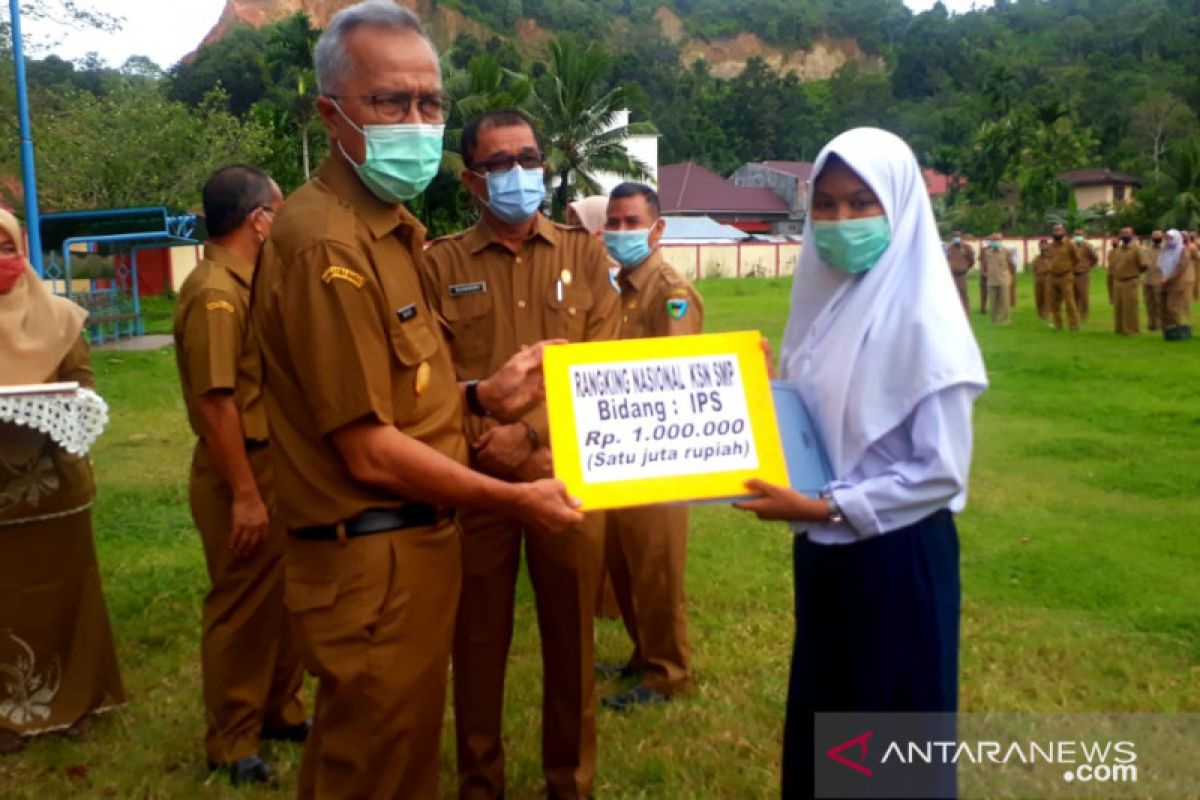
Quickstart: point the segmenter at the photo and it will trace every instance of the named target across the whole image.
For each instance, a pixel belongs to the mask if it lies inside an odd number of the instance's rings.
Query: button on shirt
[[[422,498],[402,498],[354,480],[328,435],[349,424],[364,420],[392,426],[462,464],[467,461],[459,391],[450,357],[436,319],[425,301],[419,275],[425,230],[407,210],[383,203],[365,188],[343,159],[336,155],[325,162],[317,175],[289,198],[276,216],[255,285],[252,318],[262,348],[266,405],[270,422],[280,504],[288,528],[333,524],[373,507],[389,508]]]

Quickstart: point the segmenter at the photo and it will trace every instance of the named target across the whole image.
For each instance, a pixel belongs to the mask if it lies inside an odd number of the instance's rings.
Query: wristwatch
[[[822,492],[821,496],[825,500],[829,517],[827,524],[832,525],[840,525],[845,523],[845,517],[840,507],[832,495],[832,493],[826,492]]]
[[[466,383],[465,390],[465,398],[467,407],[469,412],[474,415],[484,417],[491,416],[487,410],[482,404],[478,395],[479,380],[471,380]]]

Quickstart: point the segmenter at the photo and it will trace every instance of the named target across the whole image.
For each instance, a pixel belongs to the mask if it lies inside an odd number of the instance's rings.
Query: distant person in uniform
[[[964,241],[962,231],[954,231],[945,253],[964,311],[969,314],[968,274],[975,264],[975,253],[973,248]]]
[[[632,654],[620,671],[642,676],[637,686],[603,699],[604,706],[620,711],[638,705],[660,702],[688,690],[691,677],[685,578],[689,509],[679,504],[620,509],[606,512],[606,563],[614,585],[624,624],[634,645]],[[603,240],[611,257],[618,262],[621,311],[620,338],[627,339],[701,334],[704,310],[701,298],[689,281],[663,260],[658,246],[664,229],[657,192],[642,183],[622,183],[611,191]]]
[[[1038,242],[1038,252],[1033,261],[1033,267],[1035,287],[1035,303],[1039,319],[1048,323],[1051,317],[1049,300],[1050,292],[1050,263],[1048,255],[1050,240],[1042,237]]]
[[[233,784],[275,782],[274,770],[259,755],[259,739],[304,742],[309,728],[300,694],[303,672],[283,600],[283,556],[287,535],[275,505],[274,479],[268,453],[268,424],[262,403],[260,354],[249,328],[250,289],[258,258],[283,198],[277,185],[266,173],[252,166],[234,165],[215,171],[202,190],[208,238],[203,258],[181,286],[174,319],[176,361],[189,422],[196,437],[189,480],[190,508],[203,545],[211,585],[202,606],[201,669],[206,721],[205,749],[210,768],[228,766]]]
[[[1073,242],[1079,255],[1080,261],[1074,272],[1075,294],[1076,305],[1080,319],[1085,322],[1088,320],[1090,309],[1090,278],[1091,272],[1099,263],[1099,257],[1095,249],[1087,240],[1085,233],[1082,229],[1076,229],[1073,235]]]
[[[1163,277],[1162,290],[1162,322],[1164,331],[1181,328],[1189,316],[1192,290],[1192,260],[1186,249],[1183,234],[1174,228],[1166,232],[1163,248],[1159,256],[1158,265]]]
[[[544,399],[540,370],[543,343],[535,343],[477,382],[459,383],[438,320],[420,284],[425,230],[403,204],[423,192],[442,162],[445,109],[437,55],[414,13],[389,1],[352,4],[334,15],[315,46],[317,108],[330,140],[330,154],[315,176],[289,197],[277,215],[253,285],[252,326],[262,349],[264,389],[279,507],[289,534],[285,556],[285,602],[294,617],[306,666],[318,679],[316,711],[299,772],[299,798],[435,798],[438,790],[441,729],[455,618],[463,576],[457,509],[486,508],[560,534],[583,519],[561,483],[550,479],[527,483],[498,480],[468,469],[462,410],[511,422]]]
[[[1161,300],[1163,276],[1158,263],[1163,247],[1163,230],[1154,230],[1151,235],[1150,244],[1144,250],[1143,254],[1147,268],[1142,277],[1142,290],[1147,319],[1147,330],[1152,331],[1159,331],[1162,326],[1162,304]]]
[[[523,543],[535,600],[543,662],[542,763],[547,795],[557,798],[580,798],[592,794],[596,764],[594,616],[603,559],[603,513],[592,514],[565,534],[545,534],[505,510],[489,509],[462,513],[464,581],[454,639],[453,672],[460,798],[499,798],[505,794],[505,756],[502,734],[505,677],[514,621],[515,589]],[[609,277],[609,259],[601,241],[584,230],[555,224],[539,212],[545,197],[544,156],[530,119],[517,110],[504,109],[487,112],[466,122],[461,136],[462,182],[482,210],[479,220],[466,231],[433,241],[425,256],[425,272],[429,301],[451,330],[450,351],[460,381],[487,375],[515,353],[543,338],[582,342],[614,339],[619,325],[619,296]],[[505,425],[482,414],[468,414],[464,425],[476,468],[503,480],[530,479],[552,475],[547,410],[543,404]]]
[[[1112,250],[1109,257],[1108,274],[1108,292],[1113,308],[1115,333],[1122,335],[1130,335],[1139,333],[1138,290],[1138,278],[1146,269],[1142,250],[1135,240],[1132,228],[1126,226],[1120,232],[1116,248]]]
[[[960,589],[958,540],[954,517],[965,505],[973,438],[972,409],[987,380],[980,352],[966,318],[953,308],[954,287],[946,275],[934,215],[915,156],[901,139],[880,129],[860,128],[836,136],[816,158],[806,241],[796,272],[780,361],[784,379],[797,389],[827,450],[834,478],[815,499],[790,488],[751,479],[746,487],[763,497],[736,504],[763,518],[793,523],[796,625],[784,739],[782,797],[790,799],[814,796],[814,715],[819,712],[935,712],[952,715],[957,709]],[[933,784],[914,791],[913,796],[954,796],[954,772],[938,771]]]
[[[1010,298],[1015,268],[1015,255],[1003,245],[1001,234],[997,231],[989,237],[980,255],[981,271],[987,280],[988,301],[991,307],[991,323],[1001,325],[1011,324]]]
[[[1079,326],[1078,310],[1075,304],[1075,289],[1074,274],[1081,263],[1078,252],[1074,244],[1065,238],[1065,226],[1057,224],[1052,227],[1052,241],[1046,252],[1050,268],[1050,306],[1055,328],[1061,330],[1063,326],[1063,311],[1064,305],[1070,330],[1077,331]]]

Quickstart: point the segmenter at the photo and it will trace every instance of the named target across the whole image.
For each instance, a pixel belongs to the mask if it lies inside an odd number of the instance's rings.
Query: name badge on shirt
[[[409,321],[417,315],[417,310],[415,304],[409,304],[397,309],[396,313],[398,320],[402,323]]]
[[[449,290],[450,296],[456,298],[486,292],[486,282],[480,281],[478,282],[450,285]]]

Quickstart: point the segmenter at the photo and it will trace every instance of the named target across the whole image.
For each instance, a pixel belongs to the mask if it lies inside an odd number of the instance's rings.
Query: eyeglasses
[[[526,170],[534,170],[544,167],[544,153],[530,149],[514,155],[503,153],[495,155],[488,159],[475,165],[475,171],[480,174],[510,171],[516,165]]]
[[[425,121],[441,121],[449,102],[448,96],[441,92],[417,94],[409,92],[384,92],[367,95],[325,95],[330,98],[336,100],[351,98],[370,107],[380,119],[390,122],[397,122],[407,118],[415,101],[420,118]]]

